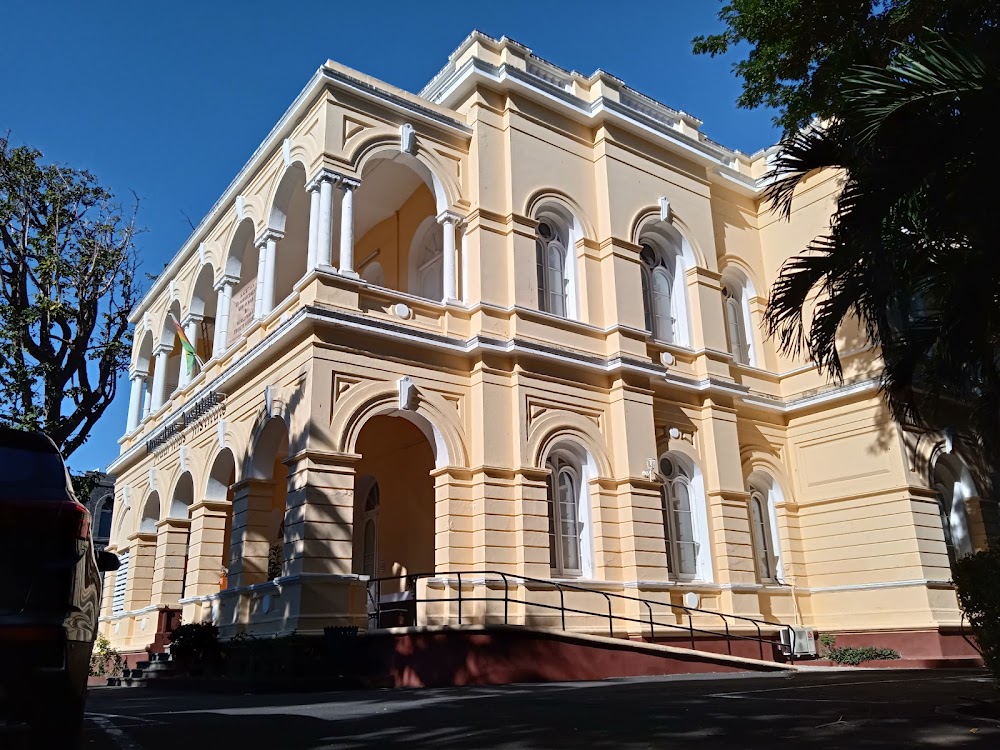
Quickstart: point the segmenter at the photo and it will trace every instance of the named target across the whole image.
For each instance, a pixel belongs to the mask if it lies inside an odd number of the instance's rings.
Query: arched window
[[[96,515],[95,531],[94,536],[95,541],[105,545],[110,541],[114,503],[113,498],[109,496],[100,501]]]
[[[583,575],[584,569],[583,557],[584,535],[586,530],[585,509],[581,501],[583,489],[582,474],[579,461],[567,451],[557,451],[552,454],[546,463],[549,473],[547,485],[548,514],[550,545],[550,563],[554,575],[573,577]]]
[[[360,271],[360,277],[369,284],[376,286],[385,287],[385,272],[380,262],[374,260],[365,264]]]
[[[568,317],[567,297],[569,281],[566,271],[567,257],[567,233],[554,221],[546,218],[540,221],[536,230],[536,256],[538,291],[538,305],[540,310],[564,317]]]
[[[366,496],[364,510],[362,548],[362,574],[371,577],[377,577],[377,536],[378,516],[380,504],[380,490],[377,481],[373,480]]]
[[[773,582],[777,580],[777,561],[775,553],[775,545],[772,534],[767,498],[758,489],[752,489],[750,501],[751,521],[751,528],[758,579],[763,582]]]
[[[968,469],[957,456],[949,454],[939,457],[935,463],[932,475],[932,487],[937,495],[939,513],[950,566],[960,558],[973,552],[966,505],[966,501],[975,495],[976,491]]]
[[[694,510],[692,502],[691,473],[681,462],[668,455],[660,459],[660,471],[663,482],[661,490],[665,529],[667,537],[668,568],[674,578],[684,580],[693,580],[698,574],[698,558],[700,545],[696,537]]]
[[[751,364],[751,354],[749,334],[749,328],[742,300],[742,290],[732,282],[724,282],[722,290],[726,327],[729,350],[736,362],[746,365]]]
[[[416,288],[415,293],[419,296],[441,302],[443,298],[443,239],[441,231],[433,231],[438,229],[437,225],[432,225],[431,230],[427,232],[416,260]]]
[[[653,245],[644,242],[640,253],[643,296],[646,327],[653,335],[655,339],[668,343],[674,343],[677,320],[674,295],[674,271],[665,258]]]

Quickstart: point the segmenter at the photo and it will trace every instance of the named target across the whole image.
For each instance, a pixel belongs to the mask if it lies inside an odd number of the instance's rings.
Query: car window
[[[8,446],[0,446],[0,486],[28,485],[40,489],[64,490],[66,486],[66,476],[64,466],[58,454]]]

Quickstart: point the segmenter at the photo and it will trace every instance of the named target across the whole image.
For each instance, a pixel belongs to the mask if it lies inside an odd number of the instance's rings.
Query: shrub
[[[115,649],[111,647],[110,642],[104,635],[97,635],[90,660],[90,676],[96,676],[119,677],[123,674],[125,661],[122,655]]]
[[[956,561],[953,567],[953,578],[956,586],[959,603],[965,616],[968,620],[977,642],[973,644],[979,652],[996,683],[1000,688],[1000,545],[995,539],[992,548],[963,557]]]
[[[222,660],[223,648],[219,641],[219,629],[213,623],[198,623],[177,626],[170,634],[170,653],[179,666],[190,674],[200,674],[207,669],[217,670]]]
[[[900,658],[900,654],[893,649],[875,647],[871,646],[864,646],[860,647],[832,647],[827,650],[826,656],[835,663],[854,666],[870,661],[881,660],[896,660]]]

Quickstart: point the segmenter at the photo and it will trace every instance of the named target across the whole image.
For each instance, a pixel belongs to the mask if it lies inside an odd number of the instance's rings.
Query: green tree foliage
[[[885,66],[892,62],[903,46],[915,40],[925,29],[972,34],[995,29],[1000,22],[1000,4],[992,0],[729,0],[718,14],[725,27],[720,33],[700,36],[692,40],[695,53],[712,55],[747,50],[746,57],[734,65],[734,71],[743,81],[743,91],[737,102],[743,108],[766,106],[779,110],[774,122],[789,135],[815,118],[831,119],[844,113],[844,77],[856,65]]]
[[[67,457],[80,447],[115,396],[117,377],[129,364],[131,345],[128,316],[137,299],[135,238],[137,201],[128,213],[91,173],[42,162],[42,153],[27,147],[11,147],[8,137],[0,137],[0,423],[47,432]]]
[[[1000,584],[1000,548],[994,548],[963,557],[955,562],[953,573],[960,603],[976,637],[975,645],[983,658],[985,665],[992,673],[998,687],[1000,687]]]
[[[928,38],[901,49],[887,68],[858,68],[844,81],[842,112],[827,126],[814,125],[787,138],[774,166],[775,179],[767,198],[788,216],[796,189],[817,169],[842,169],[843,185],[828,232],[814,239],[803,252],[787,261],[772,289],[764,323],[786,353],[807,352],[813,361],[834,377],[841,377],[836,332],[847,319],[860,319],[871,342],[880,348],[884,362],[881,385],[897,418],[937,428],[954,427],[971,432],[994,465],[1000,444],[1000,267],[997,257],[993,200],[988,187],[1000,165],[992,120],[1000,89],[999,34],[950,41],[928,31]],[[809,318],[804,311],[815,298],[816,305]]]

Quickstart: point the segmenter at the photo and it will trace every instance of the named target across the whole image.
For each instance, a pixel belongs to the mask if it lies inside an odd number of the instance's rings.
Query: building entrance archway
[[[361,431],[357,443],[357,452],[362,456],[356,466],[354,519],[353,566],[354,573],[378,578],[392,577],[399,580],[384,581],[369,592],[373,600],[381,599],[383,605],[391,604],[397,620],[412,613],[411,596],[405,589],[404,576],[433,571],[435,566],[435,493],[432,473],[435,467],[434,451],[423,431],[411,421],[401,417],[379,415],[367,421]]]

